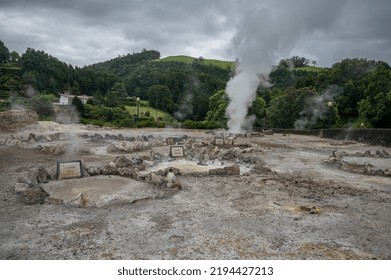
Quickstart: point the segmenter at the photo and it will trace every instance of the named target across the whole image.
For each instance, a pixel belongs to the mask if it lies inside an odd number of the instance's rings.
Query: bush
[[[165,123],[163,122],[156,121],[150,120],[143,120],[139,122],[138,121],[137,126],[138,128],[143,127],[150,127],[163,128],[165,127]]]
[[[92,119],[88,119],[82,118],[81,120],[80,118],[80,123],[87,125],[87,124],[91,124],[102,127],[106,125],[106,122],[102,120]]]
[[[135,120],[132,118],[127,118],[120,120],[117,122],[117,126],[122,127],[135,127]]]
[[[185,128],[194,129],[215,129],[223,127],[218,123],[215,121],[203,121],[195,122],[191,120],[186,120],[183,124],[183,125]]]

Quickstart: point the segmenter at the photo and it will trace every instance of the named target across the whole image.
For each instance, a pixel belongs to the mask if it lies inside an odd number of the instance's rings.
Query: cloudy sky
[[[365,57],[391,63],[391,1],[387,0],[277,0],[273,1],[257,0],[111,0],[0,0],[0,38],[10,50],[14,50],[22,54],[28,47],[44,51],[72,65],[83,66],[133,52],[138,52],[145,48],[160,51],[162,57],[173,55],[187,55],[228,60],[243,59],[248,52],[250,61],[253,55],[268,64],[293,55],[303,56],[317,61],[317,65],[328,66],[346,57]]]

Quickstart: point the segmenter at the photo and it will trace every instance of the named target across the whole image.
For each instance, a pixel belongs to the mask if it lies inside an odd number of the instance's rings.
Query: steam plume
[[[333,102],[336,96],[338,96],[342,91],[341,87],[335,86],[329,86],[323,94],[310,98],[307,105],[302,112],[300,112],[301,117],[295,121],[294,125],[295,129],[310,129],[318,120],[322,118],[333,105]]]
[[[251,119],[246,117],[248,110],[256,96],[256,91],[259,85],[268,86],[268,77],[273,65],[277,60],[280,57],[289,55],[299,41],[316,32],[322,32],[331,26],[335,20],[345,1],[338,1],[334,0],[328,1],[317,0],[313,1],[308,0],[290,1],[281,0],[272,2],[277,2],[282,9],[270,11],[265,3],[259,3],[257,8],[251,10],[245,13],[237,28],[237,32],[233,38],[232,43],[233,52],[240,57],[240,63],[237,69],[236,74],[228,83],[226,89],[230,102],[226,112],[228,119],[228,125],[230,132],[238,133],[251,127]]]

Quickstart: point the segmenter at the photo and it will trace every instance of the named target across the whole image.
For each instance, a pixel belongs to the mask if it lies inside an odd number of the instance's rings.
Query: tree
[[[277,128],[293,128],[295,121],[300,118],[300,114],[303,110],[308,100],[316,95],[315,92],[308,88],[297,89],[289,88],[283,92],[283,94],[272,99],[269,106],[266,111],[267,126]]]
[[[225,91],[226,90],[220,90],[217,92],[209,98],[209,110],[207,114],[206,120],[211,121],[223,122],[224,124],[227,122],[226,113],[226,108],[228,107],[229,101],[228,97]]]
[[[175,110],[175,103],[173,102],[171,94],[169,88],[165,85],[154,85],[150,87],[149,88],[147,92],[147,97],[150,105],[152,105],[155,109],[159,109],[161,110],[172,114]]]
[[[124,84],[120,82],[116,82],[111,88],[107,94],[106,93],[105,101],[105,105],[109,107],[117,107],[117,106],[125,104],[127,100],[128,95],[126,90]]]
[[[31,101],[33,109],[37,112],[37,114],[44,117],[48,117],[54,115],[53,105],[53,101],[57,100],[57,99],[54,94],[42,94],[40,95],[36,95],[32,97]]]
[[[76,96],[75,96],[72,101],[72,105],[76,107],[76,108],[80,114],[81,115],[83,116],[84,114],[84,106],[81,100]]]
[[[286,59],[281,60],[279,64],[281,66],[283,66],[287,68],[298,68],[308,66],[310,60],[304,57],[293,56],[292,58]]]
[[[3,42],[3,41],[0,40],[0,63],[5,63],[9,61],[9,51],[8,49]]]
[[[359,112],[360,118],[364,120],[371,126],[381,128],[390,128],[391,126],[391,70],[385,66],[381,65],[372,73],[368,79],[368,84],[364,91],[366,97],[359,102]]]
[[[262,97],[258,96],[257,96],[248,111],[248,115],[251,116],[251,115],[255,116],[255,121],[254,125],[257,127],[262,127],[263,125],[262,121],[266,115],[266,103],[264,99]]]
[[[229,100],[225,90],[220,90],[209,98],[209,110],[207,114],[206,121],[213,121],[218,123],[222,123],[225,125],[227,121],[226,110],[229,104]],[[248,110],[247,116],[255,116],[255,126],[260,127],[262,126],[262,120],[266,114],[266,103],[262,97],[257,96],[251,106]]]
[[[9,60],[12,62],[19,62],[21,58],[19,54],[15,51],[11,51],[13,52],[9,53]]]

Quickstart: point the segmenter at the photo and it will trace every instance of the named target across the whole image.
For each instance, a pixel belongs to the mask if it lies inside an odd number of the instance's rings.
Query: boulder
[[[131,159],[129,159],[123,155],[119,156],[117,156],[114,161],[115,164],[117,168],[122,168],[127,167],[129,166],[131,161],[129,160]]]
[[[127,177],[132,178],[134,177],[134,170],[133,168],[129,168],[123,167],[125,168],[118,168],[118,174],[123,177]]]
[[[224,172],[225,170],[226,175],[240,175],[240,167],[238,165],[234,165],[229,167],[224,167]]]
[[[57,166],[53,166],[47,170],[48,172],[48,179],[53,180],[57,180],[58,178],[57,170]]]
[[[342,164],[341,169],[345,171],[355,173],[362,174],[366,174],[367,170],[366,166],[365,165],[361,165],[347,162],[343,161],[342,160]]]
[[[210,169],[209,171],[209,175],[225,175],[226,173],[226,171],[222,168],[218,168],[214,169]]]
[[[266,135],[273,135],[273,130],[265,130],[264,133]]]
[[[30,169],[27,174],[27,177],[29,181],[30,186],[34,187],[38,185],[38,180],[37,176],[38,178],[37,170],[35,169]]]
[[[15,185],[14,190],[16,194],[20,194],[26,191],[30,188],[29,184],[25,182],[17,182]]]
[[[371,152],[368,150],[364,152],[363,156],[366,157],[371,157]]]
[[[45,198],[49,196],[50,195],[39,186],[31,187],[33,188],[28,188],[23,191],[21,190],[21,186],[18,186],[19,189],[18,194],[23,203],[30,205],[39,203],[42,204],[45,202]]]
[[[102,167],[104,168],[101,169],[101,173],[104,175],[117,175],[118,173],[118,171],[115,165],[109,164]]]
[[[119,151],[119,149],[116,145],[112,144],[107,147],[107,152],[110,153],[115,153]]]
[[[388,158],[390,157],[390,155],[387,151],[383,150],[381,152],[383,156],[383,157]]]
[[[148,180],[150,182],[154,185],[157,186],[163,186],[166,181],[166,178],[163,176],[161,176],[155,173],[150,173]]]
[[[179,175],[181,173],[180,169],[173,167],[169,167],[165,169],[165,174],[169,174],[167,173],[171,172],[175,175]]]
[[[99,167],[88,167],[90,168],[86,168],[88,169],[86,170],[89,175],[91,176],[95,176],[101,174],[101,168]]]
[[[49,176],[48,171],[44,168],[46,167],[41,166],[39,168],[38,166],[37,173],[37,179],[38,183],[46,183],[48,182],[48,178]]]

